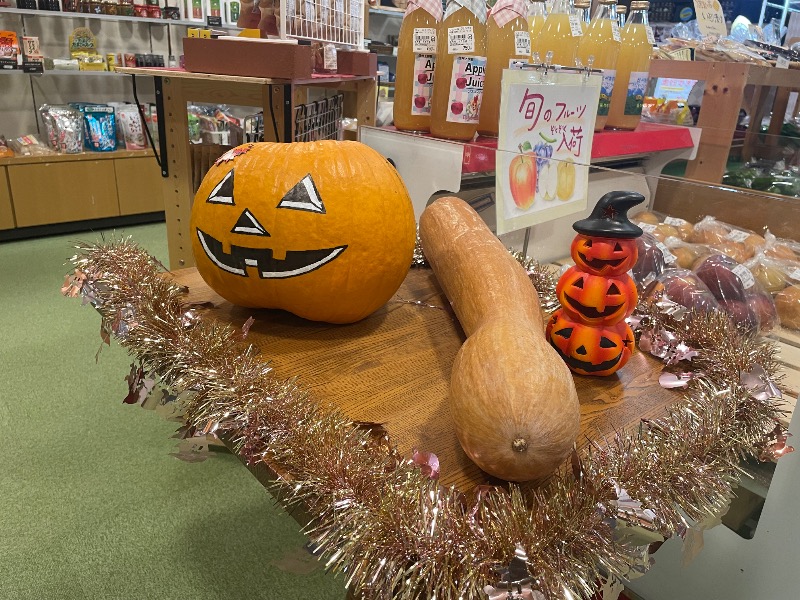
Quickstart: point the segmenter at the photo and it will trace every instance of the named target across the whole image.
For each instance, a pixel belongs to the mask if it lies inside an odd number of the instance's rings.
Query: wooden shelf
[[[263,85],[283,85],[289,83],[297,85],[318,85],[366,80],[374,80],[375,76],[335,75],[328,75],[324,74],[314,75],[310,78],[290,80],[285,79],[231,75],[190,72],[179,68],[153,68],[131,67],[117,67],[117,73],[181,79],[190,79],[211,82],[237,83]]]
[[[7,70],[0,70],[0,75],[20,75],[36,77],[49,76],[118,76],[122,74],[113,71],[92,71],[70,70],[58,70],[60,69],[46,70],[41,73],[27,73],[18,69],[9,69]]]
[[[54,154],[31,156],[16,156],[8,158],[0,158],[0,166],[12,166],[28,164],[35,164],[61,162],[71,162],[135,158],[154,157],[152,149],[144,150],[121,150],[110,152],[84,152],[77,154]]]

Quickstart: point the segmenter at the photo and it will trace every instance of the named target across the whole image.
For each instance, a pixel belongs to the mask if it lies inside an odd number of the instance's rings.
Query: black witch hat
[[[579,233],[592,236],[619,238],[639,238],[643,233],[642,229],[628,220],[627,211],[634,206],[642,203],[645,199],[643,195],[635,192],[614,191],[606,194],[599,200],[588,218],[577,221],[573,225],[573,229]]]

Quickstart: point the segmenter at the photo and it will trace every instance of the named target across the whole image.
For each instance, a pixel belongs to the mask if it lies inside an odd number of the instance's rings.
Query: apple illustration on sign
[[[512,198],[519,209],[526,210],[534,203],[536,187],[537,170],[534,158],[528,155],[518,155],[511,162],[509,173],[509,181]]]
[[[428,80],[428,75],[425,73],[420,73],[417,78],[419,84],[426,84]]]
[[[422,96],[415,96],[414,100],[414,104],[416,108],[421,109],[425,107],[426,105],[426,98]]]
[[[466,87],[467,83],[467,79],[463,77],[460,77],[456,79],[456,87],[459,89],[463,89]]]
[[[462,113],[464,108],[462,102],[457,101],[452,103],[450,108],[452,113],[456,115],[458,115]]]

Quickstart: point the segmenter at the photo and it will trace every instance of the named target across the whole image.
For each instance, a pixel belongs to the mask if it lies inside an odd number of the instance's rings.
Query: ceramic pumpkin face
[[[634,338],[632,330],[624,321],[612,326],[601,327],[584,325],[572,319],[561,309],[555,312],[548,323],[546,335],[551,344],[573,372],[584,375],[601,376],[610,375],[626,364],[634,348]]]
[[[571,246],[571,255],[577,266],[588,272],[596,275],[611,276],[619,275],[628,271],[636,264],[638,254],[635,239],[611,238],[578,234],[574,239]]]
[[[416,231],[412,205],[404,185],[393,166],[375,150],[356,142],[323,141],[285,144],[265,143],[243,145],[226,153],[208,171],[194,199],[190,227],[195,260],[200,274],[212,289],[234,304],[250,307],[283,309],[307,319],[346,324],[362,319],[387,302],[397,290],[408,272],[413,252]]]
[[[618,323],[632,312],[636,305],[638,297],[635,283],[629,275],[623,274],[616,277],[604,277],[588,273],[575,266],[571,268],[562,275],[557,284],[556,291],[559,301],[564,309],[573,318],[589,325],[612,325]]]

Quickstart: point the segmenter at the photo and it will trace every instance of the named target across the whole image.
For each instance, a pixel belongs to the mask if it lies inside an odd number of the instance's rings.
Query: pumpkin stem
[[[515,438],[512,443],[512,449],[516,452],[522,452],[526,451],[528,447],[528,443],[526,439],[522,438]]]

